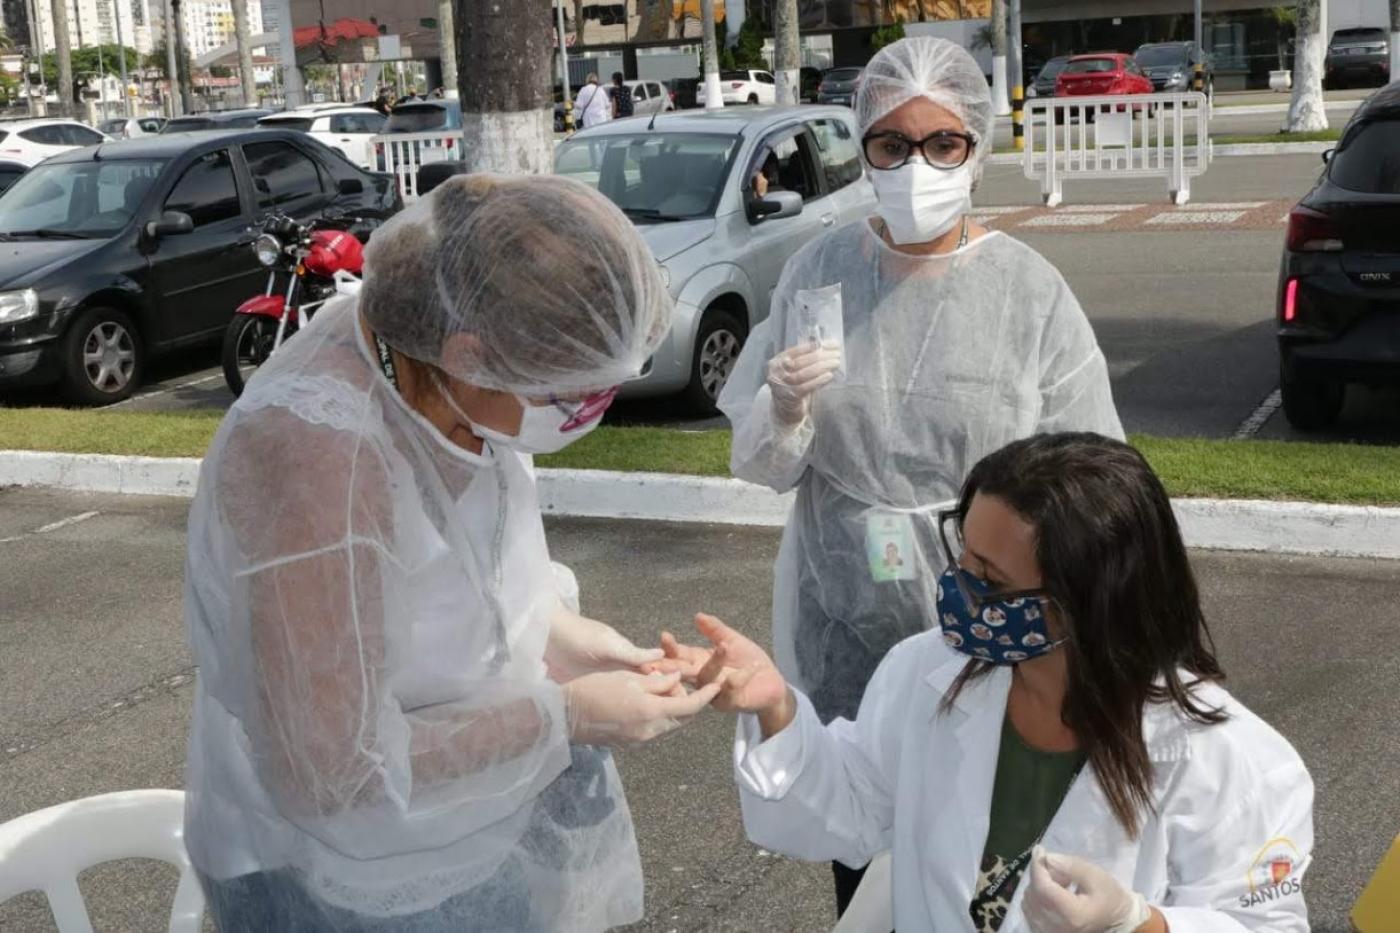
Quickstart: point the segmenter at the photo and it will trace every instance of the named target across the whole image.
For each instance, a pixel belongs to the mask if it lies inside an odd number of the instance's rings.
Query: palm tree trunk
[[[75,101],[67,0],[53,0],[52,5],[58,85],[57,92],[59,116],[75,116]]]
[[[553,155],[552,91],[553,31],[553,0],[515,0],[507,5],[496,0],[454,0],[453,14],[457,61],[473,63],[471,69],[459,69],[459,92],[463,115],[463,153],[467,171],[513,174],[544,174],[552,171]],[[469,71],[473,80],[465,81],[461,77]]]
[[[774,15],[776,102],[781,106],[799,104],[801,55],[798,22],[797,0],[775,0]]]
[[[1323,72],[1326,50],[1326,40],[1321,31],[1321,0],[1299,0],[1298,7],[1292,97],[1285,130],[1289,132],[1314,132],[1328,129],[1328,125],[1323,96]]]

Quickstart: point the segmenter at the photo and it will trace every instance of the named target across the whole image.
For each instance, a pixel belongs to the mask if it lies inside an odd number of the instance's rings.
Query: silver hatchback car
[[[578,133],[556,148],[555,172],[583,181],[604,193],[637,225],[663,269],[677,307],[672,330],[649,363],[643,378],[622,388],[624,398],[680,393],[696,413],[710,413],[752,327],[767,317],[772,295],[787,259],[804,244],[829,229],[874,214],[875,197],[862,165],[856,124],[849,108],[804,106],[783,108],[737,108],[706,112],[661,113],[653,120],[616,121]]]

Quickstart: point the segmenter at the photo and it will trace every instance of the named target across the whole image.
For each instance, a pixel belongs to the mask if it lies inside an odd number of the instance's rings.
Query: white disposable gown
[[[734,426],[731,468],[736,476],[783,491],[798,488],[775,568],[773,618],[775,659],[784,676],[807,691],[823,721],[853,717],[866,684],[886,651],[935,620],[935,583],[946,562],[937,541],[936,510],[957,496],[965,475],[981,458],[1010,442],[1040,432],[1082,430],[1122,439],[1104,359],[1088,321],[1060,274],[1031,248],[1001,233],[992,232],[947,255],[919,258],[894,251],[862,220],[809,242],[788,262],[773,297],[771,316],[755,328],[719,401]],[[788,346],[788,317],[802,292],[840,284],[846,375],[815,394],[812,415],[794,430],[775,423],[765,378],[768,361]],[[895,526],[902,565],[896,579],[879,582],[872,572],[868,533],[882,524]]]
[[[734,757],[746,832],[755,844],[799,858],[863,865],[879,852],[891,850],[894,926],[899,930],[974,933],[969,909],[986,840],[1011,668],[1003,667],[966,685],[947,712],[941,711],[945,696],[969,659],[948,648],[937,630],[908,640],[890,652],[872,681],[856,718],[822,726],[806,698],[799,695],[797,719],[784,730],[764,742],[755,715],[740,716]],[[1085,858],[1160,909],[1172,933],[1308,933],[1303,886],[1313,847],[1313,783],[1298,754],[1284,738],[1215,684],[1195,689],[1196,701],[1228,714],[1220,725],[1187,722],[1172,706],[1153,704],[1144,709],[1142,732],[1152,769],[1151,812],[1141,813],[1136,839],[1120,825],[1092,768],[1081,770],[1046,830],[1042,844],[1049,850]],[[1029,933],[1021,902],[1029,882],[1021,881],[1001,928],[1002,933]]]
[[[361,929],[359,918],[397,918],[435,910],[433,929],[512,931],[599,930],[641,918],[642,879],[631,820],[615,766],[607,752],[570,744],[562,689],[546,677],[543,656],[550,622],[560,599],[543,532],[530,463],[507,449],[471,454],[448,442],[389,386],[360,336],[353,304],[327,308],[261,370],[232,409],[207,454],[190,519],[186,595],[187,630],[200,668],[188,767],[187,842],[195,867],[215,881],[274,871],[297,902],[315,909],[315,929]]]

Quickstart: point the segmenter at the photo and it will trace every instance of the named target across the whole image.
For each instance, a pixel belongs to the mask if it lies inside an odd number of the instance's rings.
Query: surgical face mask
[[[969,164],[950,170],[939,170],[917,157],[912,157],[904,166],[891,170],[870,170],[867,174],[873,184],[878,200],[878,213],[885,222],[893,242],[900,245],[929,242],[949,231],[971,208],[972,171]]]
[[[940,577],[937,592],[937,607],[945,642],[954,649],[978,660],[999,665],[1010,665],[1042,656],[1065,641],[1049,641],[1046,617],[1047,604],[1044,597],[1028,596],[1000,599],[994,597],[989,585],[971,575],[950,569]]]
[[[440,393],[454,413],[478,436],[496,446],[510,448],[522,453],[539,455],[555,453],[592,432],[617,394],[616,388],[597,393],[577,402],[554,400],[543,406],[532,404],[530,400],[516,396],[523,410],[519,432],[512,435],[480,425],[462,410],[436,373],[433,378]]]

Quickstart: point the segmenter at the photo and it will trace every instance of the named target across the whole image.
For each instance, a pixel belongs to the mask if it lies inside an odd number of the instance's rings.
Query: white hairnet
[[[971,161],[977,165],[990,152],[994,115],[990,90],[982,69],[968,52],[955,43],[937,37],[910,37],[886,46],[871,59],[861,78],[855,99],[855,114],[862,135],[877,121],[914,97],[923,97],[953,112],[978,142]]]
[[[608,388],[636,377],[670,325],[672,303],[653,255],[628,219],[605,197],[581,183],[556,176],[513,177],[481,174],[453,177],[377,231],[368,246],[360,308],[372,328],[394,349],[476,386],[530,396]]]

